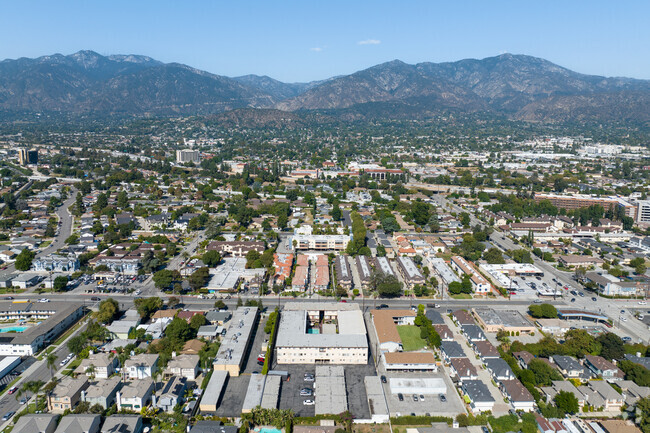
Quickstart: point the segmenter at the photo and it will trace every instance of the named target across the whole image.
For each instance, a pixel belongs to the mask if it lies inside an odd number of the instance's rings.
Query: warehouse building
[[[214,370],[212,374],[209,382],[201,397],[199,408],[202,413],[216,413],[219,403],[229,375],[227,371],[221,370]]]
[[[281,315],[275,349],[275,356],[278,364],[366,364],[368,357],[368,344],[366,336],[366,329],[362,313],[357,304],[329,303],[287,303]]]
[[[348,410],[348,406],[344,368],[341,366],[318,366],[316,369],[316,376],[314,388],[315,395],[317,395],[315,413],[316,415],[329,414],[339,414]]]
[[[226,371],[232,376],[239,376],[247,352],[251,341],[252,332],[257,323],[258,311],[258,307],[239,307],[234,313],[222,341],[213,365],[215,371],[219,370]]]

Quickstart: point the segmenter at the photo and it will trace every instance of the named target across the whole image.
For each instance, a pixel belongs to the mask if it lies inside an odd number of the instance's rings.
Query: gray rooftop
[[[358,311],[338,311],[339,330],[339,334],[307,334],[307,311],[282,311],[281,318],[276,343],[276,347],[320,347],[367,348],[366,330],[362,313]]]
[[[466,357],[465,353],[462,347],[458,342],[454,341],[442,341],[440,348],[446,355],[447,357],[452,358],[462,358]]]
[[[495,401],[491,394],[487,385],[479,380],[466,380],[468,381],[463,381],[462,386],[465,392],[473,402],[493,402]]]
[[[215,365],[242,365],[243,358],[252,329],[257,317],[258,311],[258,307],[239,307],[234,313],[233,317],[230,322],[214,362]]]

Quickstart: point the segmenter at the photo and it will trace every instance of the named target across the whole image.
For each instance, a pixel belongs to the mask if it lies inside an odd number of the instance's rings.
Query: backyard
[[[416,326],[410,325],[397,326],[398,332],[402,341],[403,349],[405,351],[413,351],[422,349],[426,344],[425,340],[420,337],[420,328]]]

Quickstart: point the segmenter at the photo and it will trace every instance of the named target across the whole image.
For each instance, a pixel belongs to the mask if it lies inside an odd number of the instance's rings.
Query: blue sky
[[[537,56],[582,73],[650,79],[650,1],[499,1],[464,1],[460,0],[432,1],[318,1],[312,0],[290,1],[148,1],[144,0],[116,1],[24,1],[2,0],[0,19],[0,59],[38,56],[56,53],[69,54],[86,48],[104,54],[144,54],[165,62],[178,62],[221,75],[234,76],[252,73],[287,81],[310,81],[354,72],[382,62],[399,59],[408,63],[453,61],[465,58],[483,58],[507,52]]]

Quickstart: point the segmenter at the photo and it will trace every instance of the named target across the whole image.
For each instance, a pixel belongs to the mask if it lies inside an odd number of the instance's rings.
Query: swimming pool
[[[27,329],[27,327],[23,327],[13,326],[14,327],[0,328],[0,333],[13,332],[22,332]]]
[[[255,429],[256,432],[263,433],[282,433],[281,430],[274,428],[258,428],[260,429]]]
[[[309,328],[307,331],[308,334],[319,334],[320,332],[320,330],[316,328]]]

